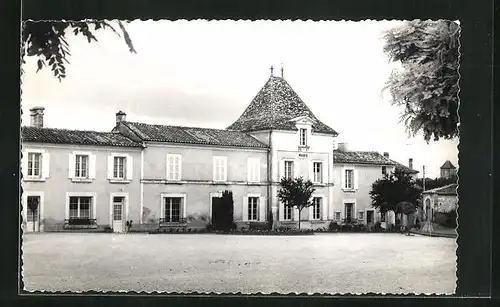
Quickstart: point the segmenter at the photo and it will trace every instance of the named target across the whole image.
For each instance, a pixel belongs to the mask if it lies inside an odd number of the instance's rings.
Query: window
[[[300,145],[303,146],[307,146],[307,129],[303,128],[302,127],[299,131],[300,137]]]
[[[345,206],[345,217],[346,221],[350,222],[352,220],[353,216],[353,204],[351,203],[346,203]]]
[[[313,214],[312,219],[317,220],[321,219],[320,218],[321,208],[321,197],[314,197],[313,200]]]
[[[27,175],[30,177],[41,177],[41,166],[42,154],[40,153],[34,153],[30,152],[29,154],[28,152],[28,170]]]
[[[353,189],[354,187],[353,183],[354,181],[354,170],[350,169],[346,170],[345,171],[345,188],[348,189]]]
[[[363,211],[359,211],[358,214],[358,219],[360,220],[364,220],[364,212]]]
[[[75,177],[78,178],[88,178],[89,162],[89,156],[87,155],[76,155],[75,158]]]
[[[382,174],[385,175],[387,174],[386,166],[382,166]]]
[[[335,212],[335,220],[340,221],[341,219],[341,212]]]
[[[125,179],[126,175],[126,157],[120,156],[115,156],[113,159],[113,178],[118,179]]]
[[[320,183],[322,182],[322,162],[313,162],[313,182]]]
[[[72,196],[74,197],[70,197],[69,206],[69,217],[70,219],[77,218],[91,218],[91,197],[78,197]]]
[[[257,221],[258,219],[258,197],[249,197],[248,200],[248,220],[253,221]]]
[[[285,161],[284,164],[284,177],[288,179],[293,178],[294,166],[294,162],[292,161]]]
[[[213,161],[214,181],[226,181],[227,177],[227,158],[225,157],[213,157]]]
[[[284,215],[283,213],[284,220],[291,220],[292,218],[293,207],[285,203],[284,206]]]
[[[259,182],[260,180],[260,159],[258,158],[249,158],[248,161],[248,181],[251,182]]]
[[[165,204],[165,209],[164,213],[165,221],[168,222],[178,222],[180,221],[181,205],[181,198],[179,197],[166,197],[164,198]]]
[[[167,157],[167,180],[181,180],[181,155],[175,154],[168,154]]]

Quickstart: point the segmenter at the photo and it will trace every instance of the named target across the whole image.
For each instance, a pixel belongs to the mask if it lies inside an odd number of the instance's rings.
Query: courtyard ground
[[[366,234],[326,233],[309,236],[246,236],[203,234],[177,234],[171,235],[121,234],[38,233],[25,235],[23,245],[23,279],[26,290],[68,291],[146,291],[220,293],[260,293],[303,293],[454,293],[456,283],[456,247],[454,239],[415,235],[409,236],[398,234]]]

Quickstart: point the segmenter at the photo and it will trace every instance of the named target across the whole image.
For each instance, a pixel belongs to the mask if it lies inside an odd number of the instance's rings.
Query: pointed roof
[[[456,168],[448,159],[441,167],[441,169],[454,169]]]
[[[269,130],[273,129],[278,130],[297,130],[295,123],[290,120],[303,116],[309,117],[313,122],[312,127],[314,132],[324,133],[334,135],[339,135],[335,130],[318,120],[307,106],[287,82],[283,77],[271,76],[242,114],[234,123],[226,128],[229,130],[248,131]]]

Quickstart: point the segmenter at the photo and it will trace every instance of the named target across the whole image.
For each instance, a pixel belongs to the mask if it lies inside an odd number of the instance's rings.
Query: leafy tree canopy
[[[425,189],[428,190],[444,186],[450,184],[457,183],[458,176],[453,176],[449,178],[441,178],[443,177],[433,179],[429,178],[425,178]],[[419,177],[416,181],[416,183],[419,187],[423,187],[423,179]]]
[[[130,52],[136,53],[130,37],[124,25],[121,21],[117,21],[118,30],[108,21],[102,21],[86,20],[84,21],[29,21],[23,22],[21,46],[21,60],[23,65],[25,62],[24,56],[32,56],[37,58],[37,72],[48,65],[60,82],[66,75],[66,68],[65,64],[69,64],[68,58],[70,55],[70,47],[66,38],[69,29],[76,35],[84,35],[89,43],[93,41],[97,42],[97,38],[94,36],[95,31],[109,29],[121,37],[123,35],[124,40],[128,47]]]
[[[312,206],[313,204],[311,197],[315,190],[315,188],[313,188],[313,184],[310,180],[304,181],[302,177],[298,178],[282,178],[280,184],[280,188],[278,192],[278,197],[280,201],[299,210],[299,229],[300,227],[300,221],[301,211],[305,208]]]
[[[414,20],[407,22],[401,26],[389,30],[384,34],[385,42],[384,51],[393,62],[400,62],[402,67],[391,74],[384,90],[389,90],[392,100],[392,104],[404,107],[401,119],[405,124],[407,131],[414,136],[421,130],[427,143],[433,138],[435,142],[441,138],[450,139],[457,137],[459,133],[458,128],[459,121],[457,112],[459,103],[459,32],[460,28],[457,23],[445,20],[431,21]]]
[[[415,205],[415,208],[419,203],[419,199],[421,191],[414,180],[411,175],[397,168],[396,171],[391,173],[385,174],[383,178],[379,179],[373,183],[370,193],[372,200],[372,206],[379,209],[383,213],[390,211],[396,212],[396,213],[401,211],[399,204],[403,202],[407,202]]]

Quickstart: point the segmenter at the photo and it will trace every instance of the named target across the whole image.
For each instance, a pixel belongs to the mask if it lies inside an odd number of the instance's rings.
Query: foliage
[[[331,231],[335,232],[339,230],[339,224],[335,221],[333,221],[329,223],[328,230]]]
[[[455,183],[457,183],[457,176],[453,176],[449,178],[441,178],[443,177],[433,179],[429,178],[425,178],[425,189],[428,190],[436,188]],[[419,177],[416,181],[416,184],[421,187],[423,187],[423,179]]]
[[[392,104],[404,107],[401,119],[405,123],[408,133],[415,135],[419,130],[423,132],[424,138],[428,143],[433,136],[435,142],[441,138],[450,139],[458,137],[458,116],[457,112],[459,103],[458,93],[459,67],[459,42],[460,28],[457,23],[445,20],[431,21],[414,20],[406,22],[401,26],[388,30],[384,36],[386,43],[384,47],[384,51],[392,61],[401,63],[403,68],[392,72],[387,82],[385,90],[389,89],[392,99]]]
[[[302,177],[298,178],[282,178],[280,184],[280,189],[278,192],[278,197],[280,201],[293,207],[298,209],[299,213],[299,228],[300,230],[301,211],[305,208],[312,206],[313,204],[311,197],[315,190],[313,187],[313,183],[310,180],[304,181]]]
[[[21,60],[23,65],[25,62],[24,56],[32,56],[37,58],[37,72],[47,65],[50,66],[55,77],[60,81],[66,77],[66,68],[65,63],[69,64],[68,58],[71,54],[66,35],[71,31],[76,35],[83,35],[89,43],[98,41],[94,34],[96,31],[110,29],[119,36],[122,36],[109,21],[84,20],[86,21],[24,21],[22,27],[21,50]],[[130,37],[124,25],[121,21],[117,21],[118,26],[126,44],[132,53],[136,53]]]
[[[269,225],[268,222],[250,222],[249,227],[250,230],[267,230],[269,229]]]
[[[434,215],[435,215],[434,220],[436,223],[445,227],[452,228],[456,228],[457,224],[456,222],[457,214],[457,210],[455,209],[449,212],[435,212]]]
[[[384,230],[381,225],[381,222],[379,221],[377,221],[374,225],[372,229],[373,232],[383,232]]]
[[[397,169],[392,173],[385,174],[383,178],[379,179],[373,183],[370,193],[372,200],[372,206],[379,209],[382,214],[384,214],[389,211],[399,212],[398,204],[402,202],[408,202],[416,205],[420,196],[421,190],[416,184],[414,180],[410,175],[399,169]]]

